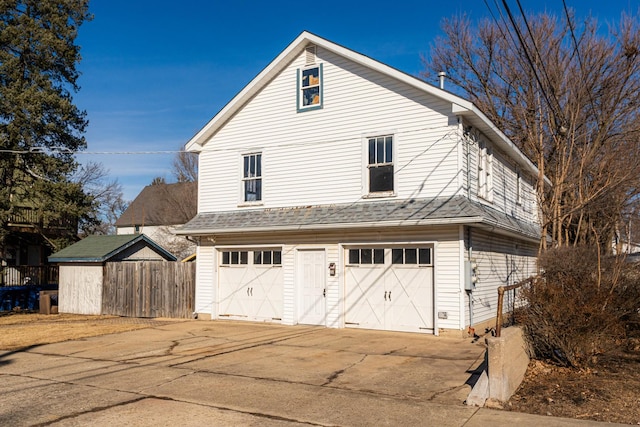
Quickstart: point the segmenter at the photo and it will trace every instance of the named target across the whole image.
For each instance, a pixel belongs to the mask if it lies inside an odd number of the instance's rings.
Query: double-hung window
[[[484,141],[480,141],[478,148],[478,196],[483,198],[489,201],[493,201],[493,175],[492,171],[493,167],[493,153],[491,149]]]
[[[322,63],[304,68],[298,71],[298,111],[302,111],[320,108],[322,107],[322,99],[323,95],[322,84]]]
[[[369,193],[392,193],[394,190],[394,175],[393,152],[393,135],[387,135],[368,138],[368,165]]]
[[[261,159],[262,157],[260,153],[254,153],[243,156],[243,198],[244,202],[258,202],[262,200],[262,174]]]
[[[522,179],[521,172],[519,168],[516,168],[516,204],[521,205],[523,201],[522,188]]]

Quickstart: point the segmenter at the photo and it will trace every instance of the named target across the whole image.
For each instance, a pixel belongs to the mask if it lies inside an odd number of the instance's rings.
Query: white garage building
[[[537,207],[533,184],[537,169],[471,102],[305,31],[292,43],[186,144],[188,150],[199,153],[198,215],[177,232],[198,241],[196,307],[199,318],[228,319],[433,333],[466,330],[469,325],[489,324],[496,315],[497,286],[518,282],[534,273],[539,232]],[[470,271],[477,280],[472,284]]]

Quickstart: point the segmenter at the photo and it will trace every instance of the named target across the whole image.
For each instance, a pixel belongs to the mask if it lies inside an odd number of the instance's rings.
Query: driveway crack
[[[361,363],[366,359],[368,355],[364,354],[361,359],[342,369],[335,371],[328,377],[326,382],[321,385],[322,386],[327,386],[329,385],[348,370]]]

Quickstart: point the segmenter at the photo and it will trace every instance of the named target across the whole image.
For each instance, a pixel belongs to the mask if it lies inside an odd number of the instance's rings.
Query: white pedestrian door
[[[302,324],[321,325],[325,325],[326,311],[325,253],[324,249],[320,250],[302,250],[298,251],[297,259],[298,271],[298,287],[300,294],[300,306],[298,323]]]

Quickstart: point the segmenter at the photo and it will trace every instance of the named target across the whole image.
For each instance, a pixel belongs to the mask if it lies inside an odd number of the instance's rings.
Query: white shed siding
[[[296,71],[305,64],[303,56],[296,59],[247,104],[205,145],[200,157],[200,212],[236,209],[240,201],[241,154],[258,151],[263,152],[263,207],[353,202],[365,195],[364,137],[394,133],[396,147],[395,170],[397,177],[397,193],[399,197],[428,197],[454,194],[459,186],[456,178],[459,170],[455,118],[450,125],[450,104],[330,52],[318,48],[318,58],[323,64],[324,92],[323,109],[296,113]]]
[[[531,276],[536,273],[536,254],[537,246],[531,242],[520,241],[504,236],[489,233],[481,230],[473,229],[471,233],[472,255],[478,265],[478,282],[472,295],[474,312],[473,317],[474,324],[494,318],[497,313],[497,287],[514,284]]]
[[[213,246],[207,246],[199,245],[197,252],[196,277],[195,306],[195,313],[210,314],[212,318],[216,316],[216,294],[217,286],[216,279],[217,259],[216,261],[217,252]]]
[[[62,264],[59,269],[59,293],[58,308],[60,313],[68,313],[92,315],[100,315],[102,303],[103,268],[102,264],[83,264]]]

